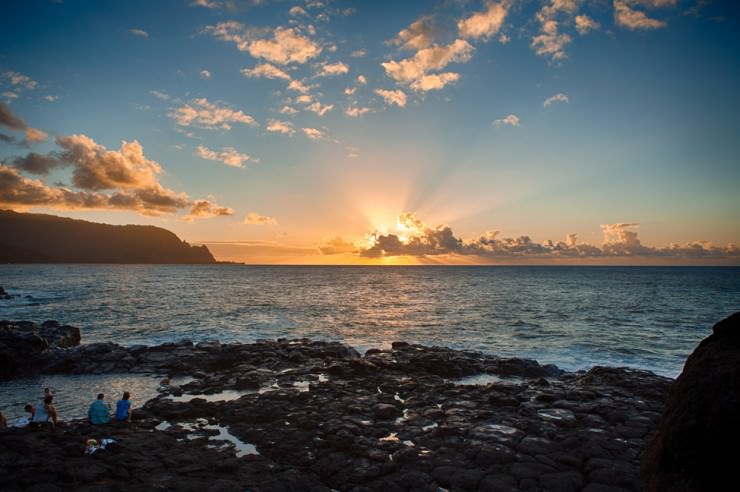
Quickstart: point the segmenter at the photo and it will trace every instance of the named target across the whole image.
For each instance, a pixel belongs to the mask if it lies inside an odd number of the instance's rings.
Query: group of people
[[[107,424],[111,422],[111,406],[105,400],[105,394],[99,393],[96,400],[90,406],[88,412],[88,417],[91,424],[98,425]],[[114,415],[115,420],[119,422],[131,422],[132,412],[130,397],[130,393],[127,391],[123,393],[122,399],[118,400],[116,404],[116,409]]]
[[[88,412],[89,423],[96,425],[107,424],[114,420],[120,422],[131,422],[133,412],[130,394],[127,390],[116,404],[115,410],[111,416],[112,408],[106,401],[104,393],[99,393],[96,400],[90,406]],[[28,425],[39,425],[48,423],[53,430],[59,423],[57,411],[54,405],[54,395],[50,388],[45,388],[43,402],[37,406],[29,403],[24,406],[24,410],[31,415],[20,418],[15,422],[15,427],[24,427]],[[8,427],[7,417],[0,412],[0,429]]]

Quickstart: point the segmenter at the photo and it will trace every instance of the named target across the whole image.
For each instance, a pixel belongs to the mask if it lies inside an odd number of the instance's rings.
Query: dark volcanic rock
[[[25,321],[16,322],[0,321],[0,380],[36,371],[39,358],[43,357],[45,352],[49,349],[74,347],[79,344],[81,338],[79,328],[66,325],[61,325],[55,321],[46,321],[40,326],[34,323]]]
[[[737,446],[740,441],[740,311],[713,326],[713,334],[703,340],[689,357],[682,372],[670,392],[658,432],[645,454],[641,472],[648,491],[706,491],[725,490],[736,482]]]

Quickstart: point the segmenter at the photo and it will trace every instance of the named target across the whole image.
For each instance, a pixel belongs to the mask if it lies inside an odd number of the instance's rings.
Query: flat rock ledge
[[[609,492],[643,490],[638,471],[641,455],[659,420],[672,380],[649,372],[622,368],[595,367],[586,372],[568,373],[530,360],[501,358],[479,353],[395,342],[390,350],[371,350],[362,356],[353,349],[338,343],[300,339],[237,344],[179,342],[152,347],[122,347],[111,343],[42,350],[34,355],[36,370],[43,373],[148,373],[187,376],[181,386],[170,386],[135,412],[133,423],[94,427],[82,421],[67,422],[54,429],[10,429],[0,432],[0,474],[3,490],[52,491],[56,490],[381,491],[512,491],[527,490]],[[116,442],[92,454],[82,453],[85,439],[113,438]],[[462,377],[487,374],[493,382],[483,385],[460,385]],[[226,431],[231,438],[254,446],[247,451],[220,439]]]

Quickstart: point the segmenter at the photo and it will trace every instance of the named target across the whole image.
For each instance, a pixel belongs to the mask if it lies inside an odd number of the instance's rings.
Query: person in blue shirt
[[[132,414],[130,397],[130,393],[127,391],[123,393],[122,399],[117,401],[116,407],[116,411],[115,416],[117,421],[121,422],[125,421],[130,423]]]
[[[110,407],[104,400],[104,393],[97,394],[97,399],[90,405],[88,413],[90,423],[97,425],[106,424],[110,423]]]

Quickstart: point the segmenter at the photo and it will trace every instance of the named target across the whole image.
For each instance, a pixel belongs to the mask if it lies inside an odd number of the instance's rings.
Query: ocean
[[[0,265],[0,285],[17,298],[0,301],[0,319],[41,321],[52,319],[81,328],[83,343],[110,341],[125,345],[154,344],[183,339],[251,342],[258,339],[304,338],[341,341],[362,351],[374,347],[385,348],[395,340],[473,350],[504,356],[530,358],[568,370],[587,369],[595,365],[624,366],[647,369],[661,375],[677,377],[687,357],[699,341],[710,334],[712,324],[740,309],[740,267],[477,267],[410,266],[406,267],[186,265]]]

